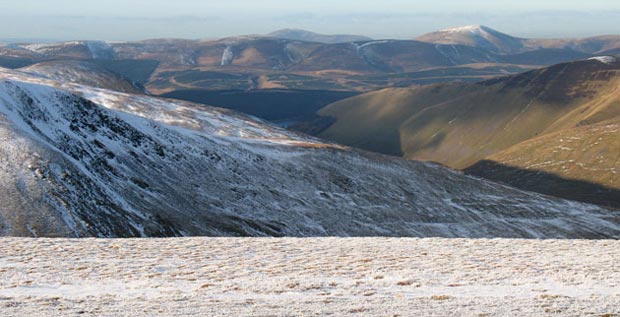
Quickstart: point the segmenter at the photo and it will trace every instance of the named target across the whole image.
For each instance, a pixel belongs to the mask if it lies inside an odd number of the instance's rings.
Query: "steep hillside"
[[[439,166],[369,154],[299,136],[228,111],[181,102],[121,93],[54,81],[20,72],[2,70],[0,86],[0,202],[0,234],[26,236],[89,236],[112,237],[200,235],[305,236],[400,236],[585,238],[620,237],[620,226],[613,213],[590,205],[579,204],[528,193],[461,175]]]
[[[565,198],[618,208],[620,207],[620,119],[615,121],[563,130],[525,141],[494,154],[466,169],[467,173],[502,182],[524,189]]]
[[[450,84],[401,89],[390,89],[369,93],[341,101],[322,109],[320,115],[335,117],[338,121],[321,136],[346,144],[366,148],[362,142],[385,148],[382,152],[393,154],[400,153],[409,158],[434,160],[458,168],[466,167],[493,153],[541,134],[575,126],[579,124],[598,122],[620,113],[617,103],[620,62],[610,56],[607,60],[590,60],[558,65],[513,76],[471,84]]]
[[[616,62],[609,64],[593,60],[562,64],[504,79],[487,81],[476,85],[475,91],[467,95],[450,95],[457,98],[428,108],[407,119],[400,128],[403,151],[407,157],[434,160],[439,157],[439,162],[458,168],[464,168],[485,157],[515,144],[542,134],[573,127],[588,120],[595,122],[602,119],[599,115],[609,112],[616,114],[620,111],[613,102],[619,92],[620,63]]]
[[[527,140],[552,133],[620,119],[620,61],[614,57],[600,57],[594,59],[558,65],[513,76],[472,84],[437,85],[405,89],[390,89],[353,97],[331,105],[321,110],[320,115],[336,118],[335,123],[320,135],[325,138],[349,145],[389,154],[401,155],[407,158],[434,161],[456,168],[466,168],[481,160],[500,152]],[[569,159],[579,161],[581,156],[594,156],[600,150],[616,153],[614,142],[600,142],[605,148],[591,151],[578,147],[560,162]],[[607,177],[581,172],[582,180],[605,186],[612,186],[607,178],[612,178],[616,182],[620,181],[613,173]],[[544,163],[552,159],[541,152],[525,148],[520,148],[528,158],[516,167],[527,167],[532,156]],[[541,147],[551,148],[561,134],[543,138]],[[574,176],[558,170],[541,166],[541,170],[562,177],[574,178]],[[578,133],[592,133],[588,139],[595,140],[599,130],[593,128]],[[509,152],[497,162],[510,163],[514,153]],[[477,174],[492,175],[476,169]],[[612,154],[612,166],[617,160]],[[598,165],[593,160],[586,164]]]
[[[465,93],[467,86],[462,84],[456,84],[443,86],[437,85],[425,86],[414,88],[391,88],[368,93],[343,100],[330,105],[319,111],[319,115],[336,119],[335,123],[319,135],[323,138],[356,147],[387,154],[396,155],[403,155],[400,128],[407,119],[426,108],[450,99],[453,94]]]

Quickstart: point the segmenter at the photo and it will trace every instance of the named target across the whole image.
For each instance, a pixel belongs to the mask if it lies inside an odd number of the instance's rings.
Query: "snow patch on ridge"
[[[611,56],[596,56],[598,57],[594,57],[587,59],[590,60],[595,60],[605,64],[612,64],[618,61],[619,60],[615,57]]]
[[[455,33],[470,32],[475,33],[479,33],[483,32],[484,28],[486,28],[481,25],[467,25],[469,26],[465,26],[450,28],[443,29],[438,32]]]

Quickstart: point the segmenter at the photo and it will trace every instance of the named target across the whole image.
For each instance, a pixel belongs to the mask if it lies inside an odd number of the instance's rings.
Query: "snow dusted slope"
[[[141,91],[124,78],[107,70],[103,67],[87,61],[67,60],[63,61],[57,61],[43,62],[20,69],[21,71],[48,78],[56,81],[63,82],[80,84],[93,87],[100,88],[129,93],[140,93]]]
[[[501,53],[516,53],[521,51],[524,46],[524,40],[500,32],[488,27],[480,25],[472,25],[467,26],[445,29],[423,35],[417,38],[417,40],[439,44],[460,44],[478,47]]]
[[[73,42],[49,43],[44,43],[20,45],[20,47],[35,53],[41,54],[45,56],[49,56],[81,58],[104,59],[110,59],[115,57],[115,53],[112,47],[108,43],[101,41],[71,41]]]
[[[459,174],[438,166],[365,153],[303,137],[228,111],[182,102],[121,93],[56,81],[16,71],[2,70],[0,74],[0,205],[0,235],[38,236],[103,237],[205,235],[300,236],[373,236],[512,237],[620,237],[620,222],[616,214],[596,207],[530,194]]]

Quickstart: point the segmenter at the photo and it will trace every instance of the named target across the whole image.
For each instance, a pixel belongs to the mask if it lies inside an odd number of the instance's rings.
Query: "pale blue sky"
[[[423,1],[401,0],[311,0],[301,1],[287,0],[98,0],[0,0],[1,38],[28,38],[128,40],[165,37],[211,38],[243,34],[260,34],[283,28],[303,28],[322,33],[352,33],[366,35],[377,38],[410,38],[440,28],[471,24],[483,24],[514,35],[528,37],[571,37],[601,34],[620,34],[620,1],[598,0],[581,1],[571,0],[524,0],[518,1],[496,0],[441,0]]]

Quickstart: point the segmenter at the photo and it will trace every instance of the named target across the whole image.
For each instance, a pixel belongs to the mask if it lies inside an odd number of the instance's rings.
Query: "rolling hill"
[[[534,194],[463,175],[433,164],[414,162],[363,152],[292,133],[234,112],[185,102],[111,91],[48,78],[30,73],[1,69],[0,74],[0,189],[0,235],[22,236],[79,237],[191,236],[196,235],[227,236],[409,236],[581,238],[620,237],[620,226],[614,214],[602,208]]]
[[[514,37],[498,31],[486,26],[478,25],[470,25],[461,27],[444,29],[419,36],[416,39],[420,41],[441,44],[458,44],[488,49],[492,51],[509,54],[512,53],[520,52],[524,49],[526,40]]]
[[[607,56],[553,66],[516,75],[470,84],[443,84],[404,89],[387,89],[358,96],[335,103],[321,110],[319,115],[335,118],[335,123],[319,135],[324,138],[352,146],[413,159],[434,161],[458,169],[471,167],[470,172],[529,189],[587,201],[618,206],[617,198],[608,198],[617,194],[619,178],[615,173],[615,166],[619,164],[617,143],[609,131],[620,119],[620,62],[616,57]],[[579,199],[568,190],[555,190],[543,185],[531,187],[518,185],[525,182],[511,176],[504,177],[483,166],[473,167],[484,159],[515,168],[534,170],[572,180],[582,181],[606,188],[600,191],[607,193],[590,199],[582,198],[593,195],[588,191]],[[574,138],[584,143],[562,149],[561,144]],[[580,167],[565,167],[565,161]]]
[[[584,53],[597,55],[614,54],[614,50],[620,48],[620,35],[607,35],[583,38],[549,39],[531,39],[514,37],[486,26],[478,25],[467,26],[445,29],[422,35],[416,38],[417,40],[432,43],[445,45],[449,44],[464,45],[487,49],[505,54],[516,54],[531,51],[551,49],[568,50]]]

